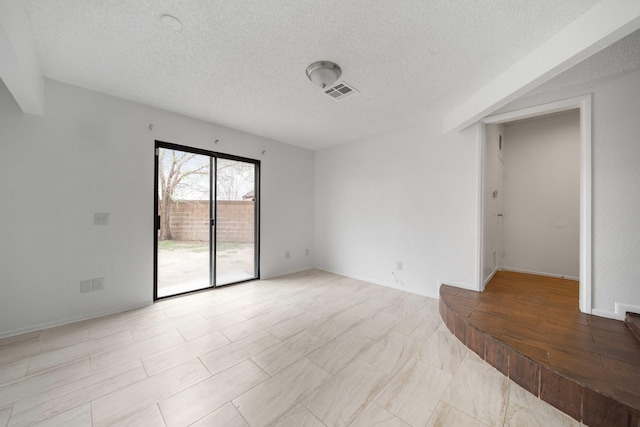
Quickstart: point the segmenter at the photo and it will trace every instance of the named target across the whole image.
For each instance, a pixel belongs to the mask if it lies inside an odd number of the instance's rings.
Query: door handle
[[[503,217],[503,214],[499,214],[501,213],[497,214],[498,217]]]

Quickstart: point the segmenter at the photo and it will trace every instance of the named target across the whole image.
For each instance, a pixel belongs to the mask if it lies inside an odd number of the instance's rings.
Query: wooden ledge
[[[640,343],[623,322],[580,313],[577,307],[577,282],[559,279],[499,271],[484,292],[480,293],[444,285],[440,288],[440,315],[451,332],[473,352],[528,391],[579,421],[590,426],[640,426]]]

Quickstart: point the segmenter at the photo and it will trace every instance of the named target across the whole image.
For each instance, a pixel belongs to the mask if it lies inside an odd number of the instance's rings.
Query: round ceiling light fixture
[[[329,61],[317,61],[308,66],[306,70],[306,73],[308,77],[313,83],[322,88],[332,84],[340,78],[342,71],[338,65]]]
[[[180,31],[182,28],[182,24],[180,20],[174,16],[169,14],[162,14],[159,19],[162,23],[167,27],[175,31]]]

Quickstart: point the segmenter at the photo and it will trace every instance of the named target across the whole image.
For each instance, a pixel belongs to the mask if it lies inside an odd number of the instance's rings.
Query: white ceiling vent
[[[352,87],[343,82],[339,82],[324,91],[329,96],[336,100],[340,100],[347,97],[352,95],[358,92]]]

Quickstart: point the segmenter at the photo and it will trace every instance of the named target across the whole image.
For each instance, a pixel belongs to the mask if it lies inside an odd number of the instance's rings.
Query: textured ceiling
[[[375,0],[347,1],[199,0],[23,0],[46,76],[51,78],[315,150],[395,129],[436,117],[468,98],[503,70],[526,55],[595,4],[599,0],[405,0],[398,2]],[[316,60],[331,60],[343,67],[342,79],[361,92],[337,102],[306,80],[305,68]],[[166,27],[158,18],[164,13],[178,17],[184,26],[178,31]]]

